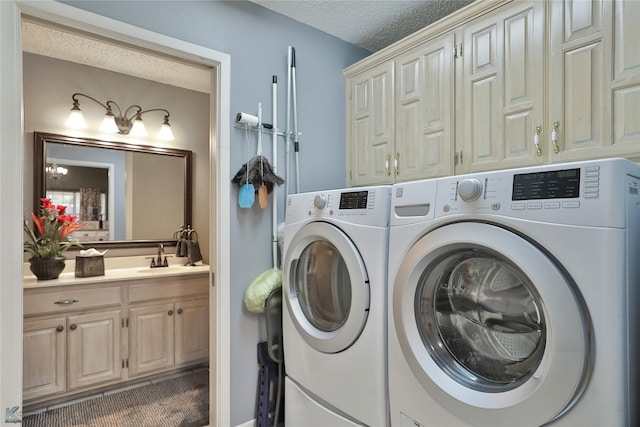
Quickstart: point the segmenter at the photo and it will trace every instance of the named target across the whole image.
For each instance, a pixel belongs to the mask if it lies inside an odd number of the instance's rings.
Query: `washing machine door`
[[[369,289],[367,273],[360,253],[348,236],[338,228],[326,222],[313,222],[303,227],[294,237],[289,245],[285,259],[285,290],[288,309],[299,335],[313,348],[324,353],[335,353],[345,350],[355,342],[364,328],[367,319],[369,306]]]
[[[453,415],[473,425],[542,425],[557,418],[572,406],[586,385],[590,363],[590,320],[578,291],[572,282],[543,250],[517,234],[495,225],[469,222],[450,224],[434,230],[423,237],[409,250],[400,267],[394,281],[392,309],[396,331],[406,361],[426,392]]]

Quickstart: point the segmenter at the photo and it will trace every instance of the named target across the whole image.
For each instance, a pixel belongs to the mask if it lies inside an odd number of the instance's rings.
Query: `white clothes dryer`
[[[610,159],[481,173],[394,185],[390,223],[389,287],[389,376],[390,414],[392,426],[610,426],[638,426],[638,336],[640,292],[640,166],[624,159]]]
[[[388,407],[386,373],[386,310],[388,227],[391,186],[374,187],[328,191],[290,195],[287,199],[284,239],[283,296],[286,307],[283,311],[283,343],[286,373],[285,406],[285,424],[296,427],[317,425],[318,419],[313,413],[324,410],[328,426],[357,425],[388,426]]]

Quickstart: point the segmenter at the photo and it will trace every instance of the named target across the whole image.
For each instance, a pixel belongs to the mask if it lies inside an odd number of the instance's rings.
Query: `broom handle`
[[[260,156],[262,155],[262,105],[260,101],[258,104],[258,138],[257,151],[257,155]]]

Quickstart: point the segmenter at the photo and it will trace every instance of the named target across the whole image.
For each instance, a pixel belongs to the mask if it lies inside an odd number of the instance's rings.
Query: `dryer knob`
[[[314,206],[318,209],[322,209],[326,207],[327,205],[327,199],[325,195],[316,195],[314,199]]]
[[[482,184],[479,180],[474,178],[469,178],[471,179],[466,179],[459,183],[458,188],[458,194],[460,195],[461,199],[467,202],[470,202],[478,199],[482,193],[483,188]]]

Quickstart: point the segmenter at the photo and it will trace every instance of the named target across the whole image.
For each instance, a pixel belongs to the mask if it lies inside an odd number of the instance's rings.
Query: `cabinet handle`
[[[542,130],[542,126],[538,125],[537,124],[535,134],[534,132],[533,142],[536,148],[536,152],[537,156],[541,156],[542,154],[542,149],[540,146],[540,135]]]
[[[559,153],[560,149],[557,143],[557,132],[560,126],[560,125],[559,121],[554,121],[553,126],[553,128],[551,134],[551,140],[553,144],[553,149],[555,154]]]
[[[64,331],[64,327],[61,325],[59,325],[56,329],[57,332],[61,332]]]
[[[74,299],[72,300],[66,300],[58,301],[54,302],[54,304],[67,305],[75,303],[80,301],[78,299]]]
[[[391,158],[391,154],[389,154],[385,162],[385,170],[388,176],[392,175],[391,174],[390,165]]]
[[[173,310],[169,310],[168,313],[169,316],[172,316],[174,314]]]
[[[396,175],[400,175],[399,168],[399,160],[400,154],[398,151],[394,159],[394,167],[395,173]]]
[[[183,313],[183,311],[180,307],[177,311],[177,315],[178,313],[179,315]]]
[[[77,329],[77,325],[76,324],[72,324],[69,326],[70,330],[75,330]]]

